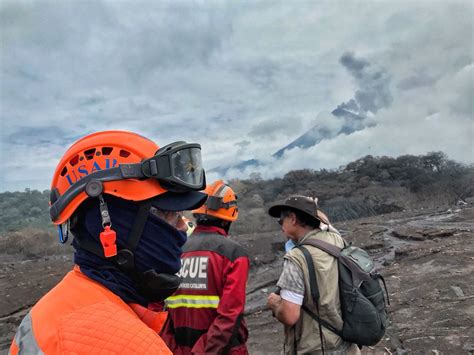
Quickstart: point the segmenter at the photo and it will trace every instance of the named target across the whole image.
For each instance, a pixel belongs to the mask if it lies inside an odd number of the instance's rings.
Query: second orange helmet
[[[207,186],[204,192],[209,195],[206,203],[199,208],[191,212],[194,214],[203,214],[229,221],[233,221],[237,220],[238,216],[237,196],[231,188],[221,180],[218,180]]]

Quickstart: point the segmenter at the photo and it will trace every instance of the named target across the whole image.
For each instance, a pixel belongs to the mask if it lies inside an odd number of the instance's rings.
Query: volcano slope
[[[347,240],[368,250],[375,259],[387,283],[391,304],[390,325],[384,338],[376,347],[363,349],[364,354],[463,354],[474,354],[474,286],[471,281],[474,270],[474,206],[470,205],[465,207],[440,210],[399,212],[334,224]],[[237,235],[232,238],[241,243],[250,252],[251,268],[247,291],[246,318],[250,333],[248,344],[250,354],[275,354],[282,350],[283,328],[265,307],[267,295],[273,290],[281,270],[284,247],[284,239],[278,230]],[[0,261],[0,354],[6,354],[15,330],[22,318],[39,298],[57,283],[72,266],[72,257],[68,255],[51,255],[44,257],[7,254],[5,248],[1,248]]]

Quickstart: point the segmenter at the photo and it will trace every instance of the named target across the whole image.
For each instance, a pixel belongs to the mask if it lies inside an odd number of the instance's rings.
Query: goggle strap
[[[209,196],[206,202],[206,207],[210,210],[218,210],[221,208],[228,209],[234,206],[237,206],[237,202],[236,200],[227,202],[223,202],[223,197],[211,196]]]
[[[137,163],[133,164],[120,164],[119,167],[122,178],[126,179],[130,179],[134,178],[138,179],[146,177],[142,170],[142,164],[144,163]]]
[[[233,200],[235,201],[225,202],[227,203],[222,202],[221,205],[223,208],[228,209],[234,206],[237,206],[237,201]]]

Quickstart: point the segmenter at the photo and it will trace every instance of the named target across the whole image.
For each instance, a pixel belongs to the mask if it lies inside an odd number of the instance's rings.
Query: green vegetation
[[[279,228],[266,214],[268,207],[276,201],[282,200],[291,194],[301,194],[318,197],[320,206],[334,222],[410,209],[427,208],[445,208],[474,196],[474,167],[463,165],[451,160],[442,152],[433,152],[419,156],[406,155],[396,158],[366,156],[335,170],[314,170],[308,169],[292,171],[281,178],[263,180],[258,174],[254,174],[250,180],[234,180],[229,183],[236,191],[239,197],[240,218],[233,226],[233,234],[247,233]]]
[[[366,156],[335,170],[314,170],[308,169],[292,171],[281,178],[264,180],[257,174],[253,174],[250,180],[233,180],[229,182],[239,196],[240,217],[233,227],[233,233],[247,233],[276,228],[274,222],[266,216],[266,210],[270,204],[291,194],[304,194],[318,197],[320,206],[326,211],[333,221],[338,221],[425,206],[429,208],[453,205],[474,195],[474,167],[463,165],[448,159],[443,152],[435,152],[420,156],[405,155],[395,158]],[[8,192],[0,193],[0,233],[12,232],[31,227],[51,231],[55,231],[49,219],[49,191],[42,192],[27,189],[23,192]]]
[[[17,231],[29,227],[35,227],[45,229],[47,228],[53,230],[49,215],[49,189],[42,192],[35,190],[25,189],[25,192],[8,192],[0,193],[0,234],[9,231]]]

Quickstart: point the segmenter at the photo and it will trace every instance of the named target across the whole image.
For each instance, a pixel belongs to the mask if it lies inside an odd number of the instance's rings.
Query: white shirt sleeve
[[[287,290],[281,290],[280,297],[281,295],[281,298],[287,301],[298,305],[302,305],[303,303],[304,296],[300,294]]]
[[[293,261],[286,259],[284,261],[283,270],[277,283],[281,290],[280,294],[281,298],[285,300],[295,304],[302,305],[304,297],[305,289],[303,278],[303,272]]]

